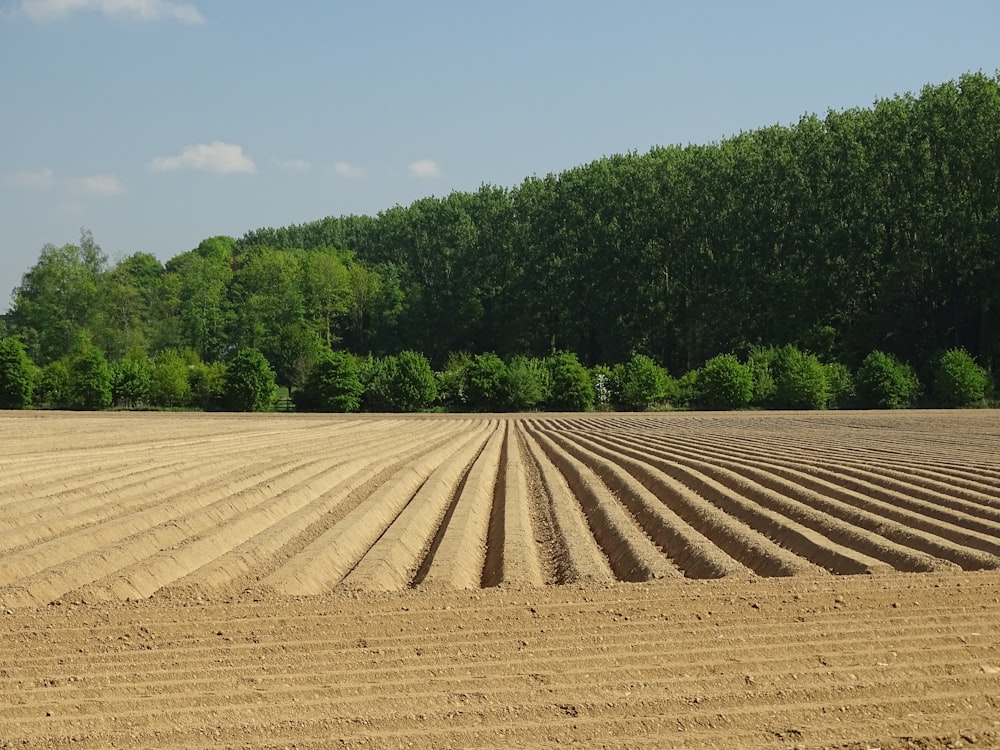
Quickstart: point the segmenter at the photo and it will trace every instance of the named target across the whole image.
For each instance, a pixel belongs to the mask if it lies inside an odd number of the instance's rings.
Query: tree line
[[[426,198],[370,216],[339,216],[297,226],[252,231],[241,238],[215,237],[165,262],[139,252],[111,264],[86,231],[77,245],[46,246],[15,292],[5,326],[39,368],[67,358],[86,340],[110,362],[173,355],[208,366],[226,366],[241,350],[257,350],[285,389],[303,389],[314,366],[335,349],[372,362],[409,351],[420,353],[436,373],[447,373],[449,360],[492,353],[506,366],[572,351],[586,370],[646,356],[681,380],[723,354],[748,367],[755,352],[793,347],[825,364],[840,363],[854,376],[874,351],[913,366],[928,398],[937,363],[946,351],[964,351],[990,372],[1000,348],[1000,77],[977,73],[860,108],[804,116],[794,125],[762,128],[709,144],[653,148],[650,152],[609,156],[559,174],[528,178],[512,189],[483,185],[480,190]]]

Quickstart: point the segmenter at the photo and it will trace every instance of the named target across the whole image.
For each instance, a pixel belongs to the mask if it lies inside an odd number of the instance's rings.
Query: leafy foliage
[[[920,392],[920,383],[913,369],[890,354],[875,350],[866,356],[856,375],[856,386],[858,398],[862,406],[866,408],[896,409],[914,406]]]
[[[414,412],[426,409],[432,405],[437,397],[437,383],[426,356],[413,351],[404,351],[395,357],[396,363],[395,370],[390,385],[390,401],[393,412]]]
[[[620,370],[616,391],[618,406],[630,411],[644,411],[655,403],[663,401],[667,396],[668,378],[667,373],[648,356],[636,353],[630,359]]]
[[[34,368],[22,343],[13,337],[0,338],[0,409],[24,409],[31,405],[35,381]]]
[[[785,409],[825,409],[831,397],[826,370],[815,355],[801,351],[792,345],[779,348],[773,361],[775,386],[774,405]]]
[[[149,360],[143,352],[133,352],[130,356],[112,363],[111,370],[112,402],[114,406],[122,408],[135,408],[149,401],[153,369]]]
[[[982,405],[985,399],[988,382],[988,375],[976,362],[974,358],[964,349],[956,348],[944,352],[936,360],[933,372],[933,395],[936,401],[944,407],[963,408]]]
[[[149,401],[151,405],[159,407],[170,408],[182,407],[190,404],[192,395],[188,363],[178,350],[169,349],[158,354],[154,360],[150,376],[149,393]],[[255,409],[237,409],[245,411],[251,411]]]
[[[467,406],[474,411],[491,412],[505,410],[504,391],[508,376],[507,367],[495,353],[483,353],[473,356],[465,369],[465,393]]]
[[[82,341],[68,361],[69,387],[69,408],[92,411],[106,408],[112,404],[112,382],[111,369],[102,352],[94,345],[88,341]]]
[[[249,347],[241,348],[226,368],[225,381],[225,407],[230,411],[258,412],[271,410],[277,394],[277,387],[274,373],[264,356],[259,350]]]
[[[322,353],[308,375],[303,389],[298,392],[295,400],[297,408],[304,411],[337,412],[356,412],[360,406],[363,389],[355,359],[348,352],[327,350]]]
[[[569,352],[562,352],[551,355],[546,361],[551,377],[551,388],[548,407],[557,411],[587,411],[593,407],[595,396],[594,389],[588,372],[580,362],[576,354]]]
[[[748,405],[753,395],[754,382],[751,370],[730,353],[711,358],[699,371],[697,377],[697,401],[710,409],[738,409]]]
[[[502,378],[500,403],[505,411],[519,412],[532,410],[546,401],[549,397],[551,386],[551,375],[544,362],[537,359],[520,356],[514,356],[507,365]]]

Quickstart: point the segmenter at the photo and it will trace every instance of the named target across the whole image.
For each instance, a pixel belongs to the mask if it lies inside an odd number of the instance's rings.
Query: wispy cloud
[[[47,188],[56,185],[56,178],[54,172],[51,168],[46,167],[38,170],[23,170],[10,175],[3,176],[0,180],[0,184],[7,187],[20,188]]]
[[[334,163],[332,170],[334,174],[343,177],[353,179],[363,178],[366,173],[362,167],[347,162],[339,161]]]
[[[80,178],[67,178],[57,176],[53,169],[47,167],[35,170],[24,170],[8,175],[0,176],[0,186],[24,190],[55,189],[70,190],[92,196],[116,196],[125,192],[125,184],[116,175],[96,175]]]
[[[440,166],[436,161],[429,159],[421,159],[408,164],[408,170],[411,176],[423,179],[430,178],[435,178],[442,175],[442,171]]]
[[[122,194],[125,190],[124,185],[118,177],[113,175],[93,175],[95,176],[85,177],[78,181],[78,185],[83,192],[89,195],[100,196],[114,196]]]
[[[271,161],[279,168],[284,171],[303,173],[310,171],[310,164],[305,160],[296,158],[290,159],[280,159],[276,158]]]
[[[191,4],[172,0],[20,0],[19,9],[22,14],[34,22],[44,23],[62,20],[79,11],[95,11],[106,17],[125,20],[154,21],[166,20],[195,25],[205,23],[205,18],[197,7]]]
[[[184,148],[180,155],[172,156],[161,156],[153,159],[150,166],[155,171],[165,172],[189,169],[214,172],[220,174],[240,173],[253,174],[258,170],[253,160],[244,153],[241,146],[218,141],[213,141],[207,144],[198,144]]]

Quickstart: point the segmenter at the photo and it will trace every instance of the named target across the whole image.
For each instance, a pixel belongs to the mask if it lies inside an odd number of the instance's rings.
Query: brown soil
[[[587,415],[509,417],[0,413],[0,747],[543,747],[575,743],[583,747],[1000,748],[1000,432],[997,412]]]

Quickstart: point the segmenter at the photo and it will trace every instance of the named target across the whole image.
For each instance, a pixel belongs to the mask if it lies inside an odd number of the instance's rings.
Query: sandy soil
[[[760,747],[927,748],[1000,747],[1000,414],[965,412],[388,417],[268,415],[0,413],[0,747],[543,747],[575,743],[587,747]]]

